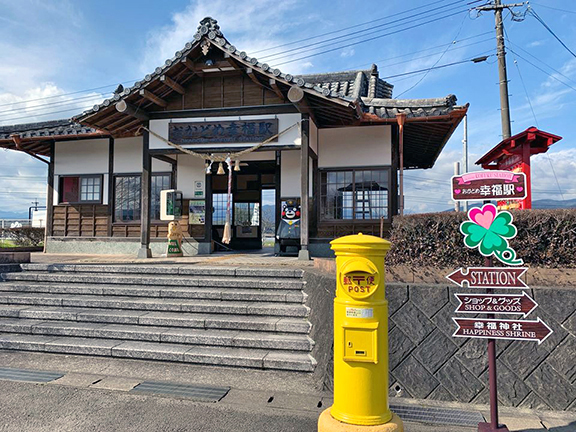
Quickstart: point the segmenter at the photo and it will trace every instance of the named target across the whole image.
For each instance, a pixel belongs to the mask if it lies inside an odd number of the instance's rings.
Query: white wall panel
[[[297,150],[293,151],[282,151],[281,158],[281,197],[300,197],[301,193],[300,177],[300,151]]]
[[[181,190],[185,199],[194,198],[194,182],[200,180],[205,182],[205,168],[203,160],[189,155],[179,155],[178,158],[177,181],[177,186],[178,190]],[[206,185],[204,185],[205,189]]]
[[[383,125],[385,126],[371,126],[325,129],[319,129],[319,168],[366,166],[391,165],[391,126]]]
[[[108,138],[104,139],[84,140],[60,142],[56,142],[55,147],[55,154],[54,171],[56,175],[77,174],[102,174],[108,171]]]

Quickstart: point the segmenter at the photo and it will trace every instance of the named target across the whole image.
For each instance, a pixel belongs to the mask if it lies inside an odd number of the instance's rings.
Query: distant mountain
[[[16,212],[4,211],[0,211],[0,219],[28,219],[28,213],[26,212]]]
[[[532,207],[535,209],[557,209],[561,208],[563,209],[572,208],[576,208],[576,199],[566,200],[555,200],[545,199],[543,200],[536,200],[532,202]]]

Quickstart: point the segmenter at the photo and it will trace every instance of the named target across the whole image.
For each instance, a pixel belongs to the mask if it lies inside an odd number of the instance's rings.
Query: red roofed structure
[[[499,202],[499,207],[505,209],[512,209],[516,208],[525,209],[531,209],[531,178],[530,157],[533,155],[547,152],[550,146],[563,138],[547,132],[542,131],[537,128],[532,126],[522,132],[502,141],[483,156],[475,163],[485,169],[494,170],[502,170],[525,173],[527,178],[527,195],[525,199],[521,201]]]

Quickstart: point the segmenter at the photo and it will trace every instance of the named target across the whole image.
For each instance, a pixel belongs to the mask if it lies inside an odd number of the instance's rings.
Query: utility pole
[[[467,117],[466,113],[463,120],[463,141],[462,139],[463,147],[463,160],[462,173],[465,174],[468,172],[468,132]],[[463,201],[463,209],[467,214],[468,210],[468,201]]]
[[[454,162],[454,176],[458,176],[460,173],[460,162]],[[455,212],[459,212],[460,210],[460,202],[458,201],[454,201],[454,208]]]
[[[506,69],[506,56],[502,10],[522,6],[526,3],[505,4],[503,5],[500,0],[494,0],[493,4],[477,7],[476,10],[481,11],[494,11],[495,15],[495,25],[497,44],[497,53],[499,76],[502,139],[506,139],[511,137],[511,128],[509,100],[507,70]],[[490,396],[490,423],[479,423],[478,428],[478,432],[510,432],[506,426],[499,423],[498,414],[497,381],[496,356],[496,343],[495,339],[488,339],[488,353],[489,371],[488,372]],[[486,258],[485,266],[492,267],[492,257]],[[488,289],[486,293],[491,293],[493,289]],[[488,318],[494,318],[490,314]]]
[[[495,24],[497,44],[497,55],[499,75],[500,98],[502,133],[502,138],[505,139],[511,137],[511,127],[509,101],[508,82],[506,64],[506,56],[504,36],[504,31],[502,14],[502,10],[522,6],[526,3],[506,4],[502,5],[500,0],[494,0],[494,4],[477,7],[476,10],[481,11],[494,11],[495,15]]]

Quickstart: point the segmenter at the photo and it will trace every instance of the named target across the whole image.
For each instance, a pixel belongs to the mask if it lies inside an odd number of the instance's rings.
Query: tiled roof
[[[367,109],[367,113],[376,115],[381,118],[386,118],[395,119],[397,114],[402,113],[406,114],[407,118],[417,118],[443,116],[448,115],[455,109],[462,109],[465,107],[456,105],[456,96],[450,95],[444,98],[412,99],[393,99],[371,98],[361,98],[364,105]]]
[[[102,109],[121,100],[145,87],[167,71],[173,65],[188,55],[203,38],[208,38],[211,42],[232,55],[239,58],[253,68],[257,68],[263,71],[283,80],[289,84],[312,90],[325,97],[339,99],[348,102],[353,102],[361,96],[375,98],[381,97],[388,98],[392,97],[392,90],[393,86],[379,78],[377,69],[375,64],[370,71],[355,71],[308,75],[291,75],[260,61],[255,57],[251,57],[245,52],[239,50],[224,37],[216,20],[210,17],[206,17],[201,21],[193,40],[185,45],[184,49],[176,52],[173,58],[166,60],[164,65],[156,68],[151,74],[146,75],[144,79],[136,82],[133,86],[128,88],[79,115],[72,118],[78,119],[95,114]]]
[[[34,123],[5,126],[0,127],[0,140],[10,139],[10,135],[18,135],[22,138],[29,138],[57,136],[72,135],[95,133],[99,132],[98,130],[93,128],[82,125],[69,119],[65,119],[63,120],[57,120]]]

